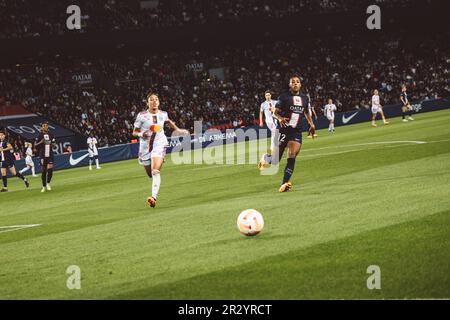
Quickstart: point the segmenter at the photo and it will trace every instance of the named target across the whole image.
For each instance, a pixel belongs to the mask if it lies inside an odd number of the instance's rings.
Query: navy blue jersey
[[[0,161],[2,162],[6,161],[10,161],[14,160],[13,150],[9,150],[7,151],[1,151],[0,154]],[[0,141],[0,148],[6,149],[9,143],[6,139],[2,141]]]
[[[407,94],[406,92],[402,92],[401,95],[402,100],[403,98],[403,102],[401,103],[406,104],[409,102],[408,99]]]
[[[308,113],[309,104],[309,100],[306,95],[302,94],[295,95],[289,91],[284,93],[279,96],[276,108],[279,109],[279,113],[282,117],[290,119],[288,124],[291,128],[298,129],[298,131],[301,131],[301,120],[304,116],[307,111]]]
[[[37,146],[39,150],[39,156],[42,158],[46,158],[53,157],[53,151],[52,149],[53,145],[56,141],[53,135],[49,132],[45,133],[41,132],[38,137],[36,141],[38,143],[42,141],[44,141]]]

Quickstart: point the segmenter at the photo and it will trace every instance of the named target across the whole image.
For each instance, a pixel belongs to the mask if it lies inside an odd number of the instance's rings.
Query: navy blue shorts
[[[280,128],[279,131],[279,146],[282,147],[286,147],[289,141],[294,141],[299,143],[302,144],[302,133],[300,129],[296,128],[288,127],[284,127],[286,128]]]
[[[2,161],[1,164],[1,168],[10,168],[14,166],[14,160],[12,158],[6,157],[5,161]]]
[[[41,165],[43,166],[47,166],[49,164],[53,164],[54,162],[54,155],[52,154],[51,153],[50,157],[41,157]]]

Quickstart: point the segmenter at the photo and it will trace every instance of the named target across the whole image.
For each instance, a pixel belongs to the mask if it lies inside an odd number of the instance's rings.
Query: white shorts
[[[98,156],[98,152],[97,150],[91,151],[93,150],[88,149],[89,157],[92,158],[95,156]]]
[[[272,132],[276,129],[276,125],[272,122],[266,122],[266,124],[269,130]]]
[[[335,117],[334,115],[332,116],[327,116],[327,119],[330,121],[334,121]]]
[[[34,163],[31,156],[26,156],[25,160],[25,164],[28,166],[34,166]]]
[[[156,144],[150,152],[150,150],[146,152],[140,152],[139,154],[139,158],[138,160],[141,165],[147,166],[151,164],[151,159],[156,157],[159,158],[163,158],[164,160],[166,153],[166,145],[160,144]]]
[[[377,113],[381,113],[382,112],[382,108],[377,106],[372,106],[371,110],[373,114]]]

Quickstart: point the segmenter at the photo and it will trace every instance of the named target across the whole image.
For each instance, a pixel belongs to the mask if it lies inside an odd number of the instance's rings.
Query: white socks
[[[95,159],[97,169],[98,167],[99,169],[99,160],[97,159]]]
[[[157,198],[161,182],[160,170],[153,170],[152,173],[152,197],[156,199]]]
[[[27,165],[27,166],[23,168],[23,169],[18,172],[21,174],[22,174],[30,169],[30,166]],[[36,167],[32,166],[31,165],[32,175],[35,176],[35,168]]]
[[[30,169],[29,168],[28,166],[27,166],[18,172],[21,174],[22,174]]]

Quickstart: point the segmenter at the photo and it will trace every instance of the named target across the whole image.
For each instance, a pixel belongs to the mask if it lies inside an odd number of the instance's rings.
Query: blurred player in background
[[[335,130],[334,125],[335,116],[335,112],[337,109],[336,105],[332,103],[334,102],[333,101],[330,97],[330,99],[328,99],[328,104],[324,106],[324,115],[326,116],[329,121],[329,127],[328,131],[332,133],[334,133]]]
[[[318,119],[317,114],[311,100],[309,93],[308,92],[307,96],[309,100],[309,102],[308,111],[310,116],[313,121]],[[307,138],[313,138],[317,137],[317,134],[315,133],[313,134],[311,130],[308,130],[308,134]]]
[[[32,157],[33,156],[32,143],[26,142],[25,145],[26,150],[25,155],[26,155],[25,160],[25,167],[19,172],[22,174],[31,169],[32,175],[32,177],[37,177],[37,175],[35,173],[35,166]]]
[[[101,167],[99,165],[98,153],[98,149],[97,146],[98,142],[96,138],[93,133],[94,132],[90,132],[90,134],[87,140],[88,151],[89,155],[89,170],[92,170],[92,163],[95,158],[96,168],[97,169],[101,169]]]
[[[404,122],[408,122],[408,120],[413,121],[412,114],[413,109],[409,102],[407,93],[407,89],[405,85],[402,86],[402,91],[400,97],[400,99],[402,103],[402,121]],[[405,118],[405,115],[408,115],[408,119]]]
[[[26,187],[29,188],[29,183],[27,179],[19,172],[17,172],[14,163],[13,147],[8,141],[6,136],[6,132],[0,130],[0,153],[1,171],[3,186],[1,192],[8,192],[7,181],[7,168],[13,176],[15,176],[24,181]]]
[[[188,130],[179,129],[174,122],[168,118],[167,112],[159,110],[160,101],[157,94],[151,93],[147,95],[148,110],[139,113],[134,124],[134,129],[132,135],[139,138],[140,142],[139,149],[139,161],[143,166],[148,176],[153,179],[152,186],[152,196],[147,198],[147,203],[152,207],[156,207],[156,202],[160,187],[161,181],[160,173],[166,152],[166,148],[168,145],[168,141],[164,131],[164,123],[168,122],[170,128],[171,128],[181,135],[189,134]]]
[[[273,117],[273,112],[274,112],[277,101],[272,99],[270,91],[265,91],[265,101],[261,104],[260,108],[259,119],[259,126],[262,127],[264,126],[264,119],[268,128],[271,132],[271,142],[270,153],[263,154],[258,164],[258,168],[263,171],[265,165],[271,162],[271,158],[278,140],[277,134],[278,130],[277,129],[276,121]]]
[[[375,121],[378,113],[380,113],[384,124],[386,125],[390,123],[385,119],[385,116],[382,107],[380,103],[380,99],[378,90],[375,89],[373,93],[372,100],[372,109],[371,107],[372,115],[372,127],[377,127]]]
[[[38,149],[38,151],[41,163],[41,170],[42,188],[41,192],[50,191],[52,190],[50,185],[53,175],[54,158],[53,145],[57,142],[53,134],[49,130],[49,126],[47,122],[41,123],[41,130],[34,147]]]

